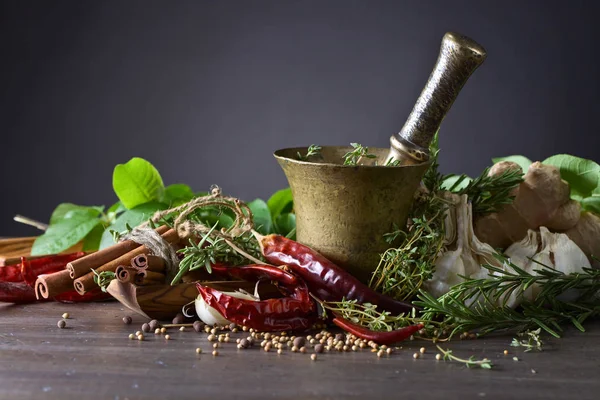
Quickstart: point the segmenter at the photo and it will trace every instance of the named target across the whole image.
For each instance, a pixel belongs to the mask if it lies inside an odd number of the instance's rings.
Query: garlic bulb
[[[480,266],[484,264],[489,264],[501,267],[500,263],[494,256],[495,251],[492,247],[478,240],[473,231],[472,218],[472,207],[469,203],[466,194],[460,197],[453,194],[454,198],[446,197],[454,201],[454,205],[447,213],[444,226],[454,225],[456,232],[456,248],[445,252],[438,257],[435,264],[435,271],[431,280],[426,283],[427,290],[432,294],[439,297],[449,291],[451,287],[463,281],[462,276],[473,278],[484,278],[488,276],[488,270]],[[451,221],[454,214],[456,219]]]
[[[540,246],[537,232],[533,230],[528,230],[527,235],[524,239],[519,242],[514,243],[505,251],[505,255],[509,258],[510,262],[516,266],[526,271],[530,268],[531,260],[537,253]],[[508,307],[515,308],[521,303],[525,294],[516,290],[515,289],[509,296],[505,303]],[[532,289],[529,287],[526,291],[528,298],[531,298]],[[510,268],[508,265],[504,265],[502,269],[506,270]],[[499,301],[504,302],[506,298],[502,297]]]

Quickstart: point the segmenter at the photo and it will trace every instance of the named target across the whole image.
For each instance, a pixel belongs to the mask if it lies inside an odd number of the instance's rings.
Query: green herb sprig
[[[364,158],[373,159],[377,156],[369,153],[369,148],[362,145],[358,143],[351,143],[353,150],[346,153],[343,157],[344,161],[344,165],[349,165],[354,166],[359,165],[360,161]]]
[[[297,152],[297,159],[301,161],[308,161],[309,157],[320,155],[322,148],[321,146],[315,145],[313,144],[308,147],[306,155],[303,155],[299,152]]]
[[[475,367],[479,367],[485,369],[490,369],[494,366],[490,359],[485,358],[478,360],[473,356],[469,357],[469,359],[465,359],[455,356],[452,351],[448,349],[444,349],[438,345],[436,345],[438,349],[442,355],[444,360],[453,361],[458,362],[464,364],[467,368]]]
[[[525,352],[529,352],[533,350],[542,351],[543,349],[543,342],[540,337],[541,328],[534,330],[527,330],[518,334],[518,337],[513,338],[511,345],[513,347],[525,347]]]

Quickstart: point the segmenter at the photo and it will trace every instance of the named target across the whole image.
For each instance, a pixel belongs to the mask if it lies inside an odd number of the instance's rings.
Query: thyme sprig
[[[511,345],[513,347],[525,347],[525,352],[529,352],[533,350],[542,351],[543,349],[543,342],[540,337],[541,328],[534,330],[527,330],[518,334],[517,337],[513,338]]]
[[[422,319],[417,317],[415,309],[411,314],[390,315],[392,313],[385,311],[381,312],[377,310],[377,306],[369,303],[358,304],[356,300],[343,300],[338,302],[319,302],[325,311],[331,311],[341,315],[344,318],[354,323],[368,328],[375,331],[390,331],[411,325],[424,322]],[[436,321],[428,323],[430,325],[435,325]]]
[[[99,273],[96,270],[92,269],[92,271],[94,275],[93,279],[96,284],[100,287],[101,291],[106,293],[108,285],[109,285],[112,280],[116,278],[116,274],[114,272],[110,271],[103,271]]]
[[[362,145],[358,143],[351,143],[351,145],[354,149],[351,151],[346,153],[343,157],[344,161],[344,165],[350,165],[354,166],[358,165],[363,158],[367,158],[371,159],[376,158],[376,155],[369,153],[369,148]]]
[[[436,346],[443,356],[443,360],[454,361],[462,363],[469,368],[474,367],[479,367],[485,369],[490,369],[494,366],[490,359],[485,358],[478,360],[473,356],[469,357],[469,359],[465,359],[455,356],[452,351],[448,349],[444,350],[443,348],[438,345]]]
[[[316,145],[313,144],[308,147],[306,155],[303,155],[299,152],[297,152],[297,159],[301,161],[308,161],[309,158],[313,156],[319,155],[323,147]]]

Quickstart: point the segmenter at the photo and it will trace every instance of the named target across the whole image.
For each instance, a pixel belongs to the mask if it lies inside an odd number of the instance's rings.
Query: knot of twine
[[[208,234],[212,236],[222,237],[226,239],[232,239],[252,230],[253,226],[252,212],[247,205],[238,199],[233,197],[223,196],[220,187],[212,185],[210,195],[206,196],[198,197],[185,204],[166,210],[156,212],[151,220],[156,224],[165,217],[171,214],[178,214],[173,223],[173,227],[180,238],[187,239],[193,236],[200,236]],[[234,223],[232,227],[218,231],[214,230],[210,227],[200,222],[193,221],[188,218],[196,209],[210,206],[224,208],[228,208],[234,213],[235,217]]]
[[[176,251],[159,233],[147,226],[141,226],[135,228],[130,232],[121,237],[121,241],[126,240],[131,240],[146,247],[153,255],[160,257],[164,259],[168,278],[171,279],[177,273],[179,262]]]

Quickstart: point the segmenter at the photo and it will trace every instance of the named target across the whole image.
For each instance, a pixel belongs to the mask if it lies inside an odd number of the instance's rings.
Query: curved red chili
[[[316,320],[313,304],[292,298],[272,299],[257,301],[236,298],[214,289],[198,284],[197,289],[207,305],[215,309],[226,319],[239,325],[244,326],[260,331],[273,331],[288,330],[293,331],[310,329]]]
[[[37,301],[34,289],[26,283],[22,282],[0,282],[0,302],[14,303],[19,304],[23,304],[32,303]]]
[[[339,316],[335,316],[333,323],[342,329],[364,340],[370,340],[379,344],[383,344],[387,345],[402,341],[408,338],[423,328],[423,324],[412,325],[393,331],[373,331],[367,328],[355,324]]]
[[[353,276],[317,252],[304,245],[279,235],[269,235],[263,237],[259,237],[259,241],[263,255],[271,263],[277,265],[286,265],[294,273],[305,281],[313,295],[323,301],[330,301],[355,300],[360,303],[369,303],[377,305],[381,309],[396,314],[411,312],[413,305],[392,299],[373,290]]]
[[[32,276],[34,283],[38,275],[55,272],[64,269],[67,263],[74,260],[82,257],[86,253],[82,252],[68,254],[47,256],[44,257],[28,259],[27,257],[21,257],[21,262],[19,263],[0,267],[0,282],[21,282],[31,280]],[[27,277],[23,273],[23,266],[25,262],[27,265]]]

